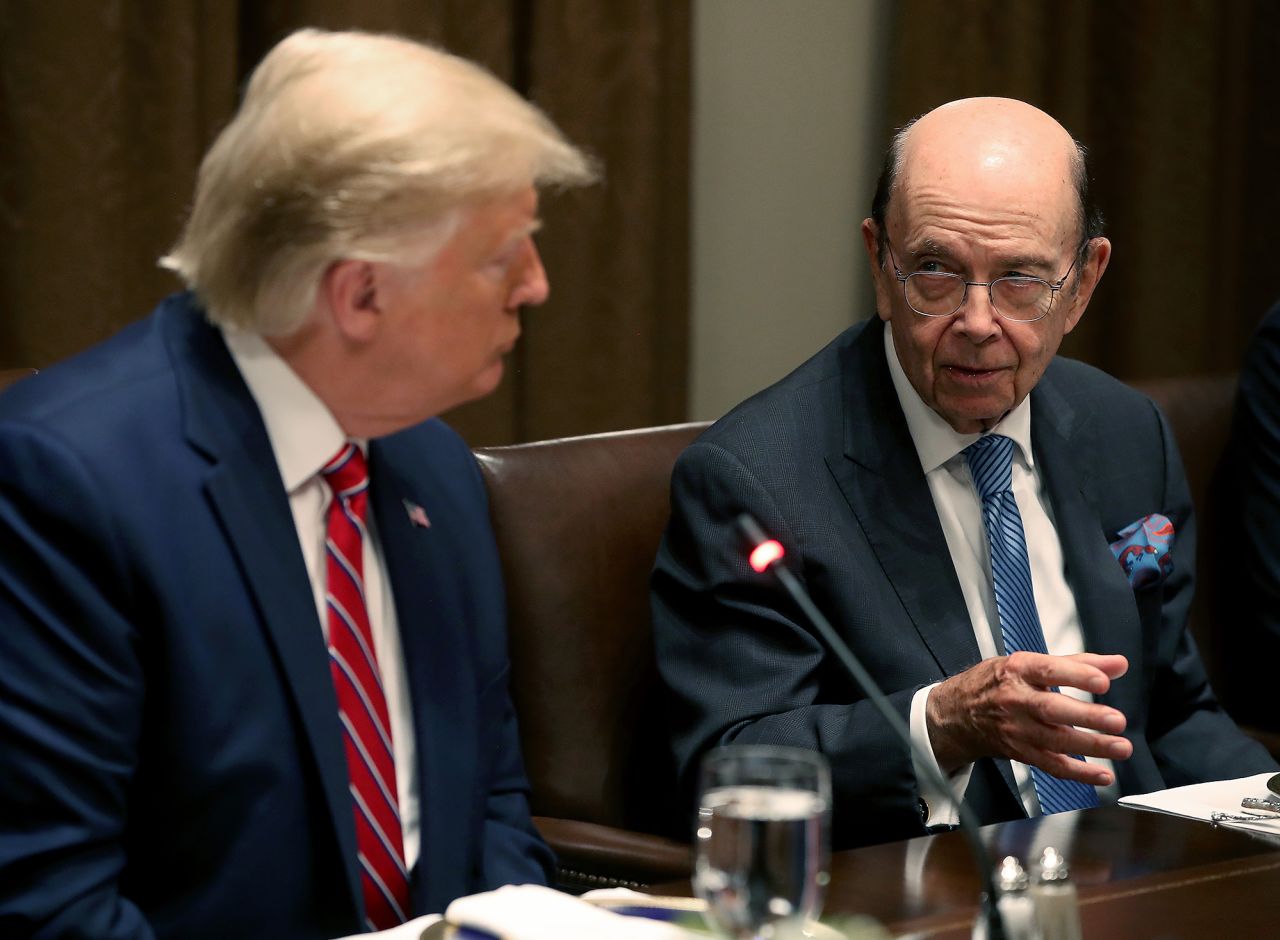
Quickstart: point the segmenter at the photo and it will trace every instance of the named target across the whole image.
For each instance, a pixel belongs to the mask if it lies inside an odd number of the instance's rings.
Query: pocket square
[[[1144,517],[1117,532],[1118,539],[1110,543],[1110,548],[1126,575],[1132,588],[1136,589],[1162,582],[1173,570],[1173,559],[1169,554],[1175,535],[1173,524],[1166,516],[1156,513]]]

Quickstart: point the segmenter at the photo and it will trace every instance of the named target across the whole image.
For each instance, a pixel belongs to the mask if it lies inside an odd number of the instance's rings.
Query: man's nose
[[[989,286],[981,284],[968,284],[964,301],[955,315],[955,326],[974,342],[981,342],[1000,332],[1000,318],[992,302]]]
[[[527,243],[528,258],[520,279],[512,293],[509,305],[513,308],[523,306],[538,306],[545,302],[549,295],[549,282],[537,248],[531,238]]]

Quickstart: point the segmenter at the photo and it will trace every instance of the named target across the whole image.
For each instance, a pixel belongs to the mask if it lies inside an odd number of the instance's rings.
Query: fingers
[[[1039,754],[1031,754],[1024,762],[1035,766],[1060,779],[1072,780],[1092,786],[1103,787],[1110,786],[1114,781],[1114,774],[1104,767],[1076,759],[1068,755],[1051,751],[1046,751]]]
[[[1124,731],[1127,722],[1123,713],[1109,706],[1093,703],[1082,702],[1064,694],[1045,691],[1032,693],[1027,699],[1027,709],[1033,716],[1046,725],[1075,727],[1108,734],[1118,734]]]
[[[1076,757],[1095,757],[1123,761],[1132,755],[1132,743],[1118,734],[1124,729],[1125,717],[1121,712],[1106,706],[1080,702],[1060,693],[1037,691],[1025,701],[1022,711],[1008,713],[995,729],[1002,744],[1000,754],[1025,763],[1035,764],[1057,775],[1056,768],[1071,772],[1075,780],[1096,774],[1096,768],[1086,768]]]
[[[1123,737],[1099,733],[1058,725],[1059,726],[1024,727],[1021,734],[1011,739],[1010,758],[1034,765],[1057,777],[1074,780],[1096,786],[1109,786],[1113,781],[1114,775],[1106,769],[1079,759],[1083,757],[1105,758],[1114,761],[1127,760],[1132,754],[1132,743]],[[1066,696],[1045,693],[1046,697],[1064,699]]]
[[[1118,654],[1098,654],[1086,652],[1069,656],[1063,658],[1090,665],[1107,675],[1112,680],[1119,678],[1127,672],[1128,662],[1125,656]]]
[[[1081,756],[1105,758],[1113,760],[1124,760],[1132,755],[1132,743],[1125,738],[1115,735],[1095,733],[1065,726],[1047,726],[1041,729],[1030,729],[1023,739],[1028,750],[1042,750],[1068,756]]]
[[[1095,695],[1105,694],[1110,688],[1112,679],[1119,678],[1127,671],[1128,665],[1125,656],[1084,653],[1067,656],[1058,656],[1020,651],[1007,656],[1007,668],[1029,684],[1047,688],[1052,686],[1077,688]]]
[[[1072,757],[1076,755],[1122,760],[1132,756],[1132,744],[1121,736],[1127,724],[1123,712],[1100,703],[1083,701],[1055,691],[1054,687],[1079,688],[1101,695],[1128,667],[1124,657],[1089,654],[1061,657],[1019,652],[986,660],[938,685],[927,698],[926,711],[930,741],[940,766],[949,771],[983,756],[1002,756],[1038,766],[1055,775],[1106,786],[1111,775]]]

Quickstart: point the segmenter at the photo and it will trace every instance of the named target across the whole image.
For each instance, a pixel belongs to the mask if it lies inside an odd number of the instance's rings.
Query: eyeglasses
[[[988,282],[969,281],[960,275],[946,272],[918,272],[904,275],[896,262],[892,247],[888,245],[897,280],[903,285],[905,301],[916,314],[928,317],[949,317],[966,303],[968,286],[987,287],[992,308],[1002,318],[1018,322],[1031,322],[1041,319],[1049,313],[1056,298],[1075,266],[1078,256],[1060,279],[1052,283],[1033,276],[1016,275],[1004,276]]]

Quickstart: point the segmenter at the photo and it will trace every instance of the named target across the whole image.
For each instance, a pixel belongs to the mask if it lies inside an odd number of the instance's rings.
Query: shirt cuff
[[[912,698],[910,718],[911,737],[914,745],[912,759],[918,793],[921,801],[921,813],[925,827],[930,829],[957,826],[959,822],[958,801],[962,799],[969,782],[973,765],[966,765],[947,777],[937,763],[928,734],[926,705],[929,695],[939,682],[919,689]],[[931,782],[930,767],[936,773],[949,781],[950,791],[938,791]]]

